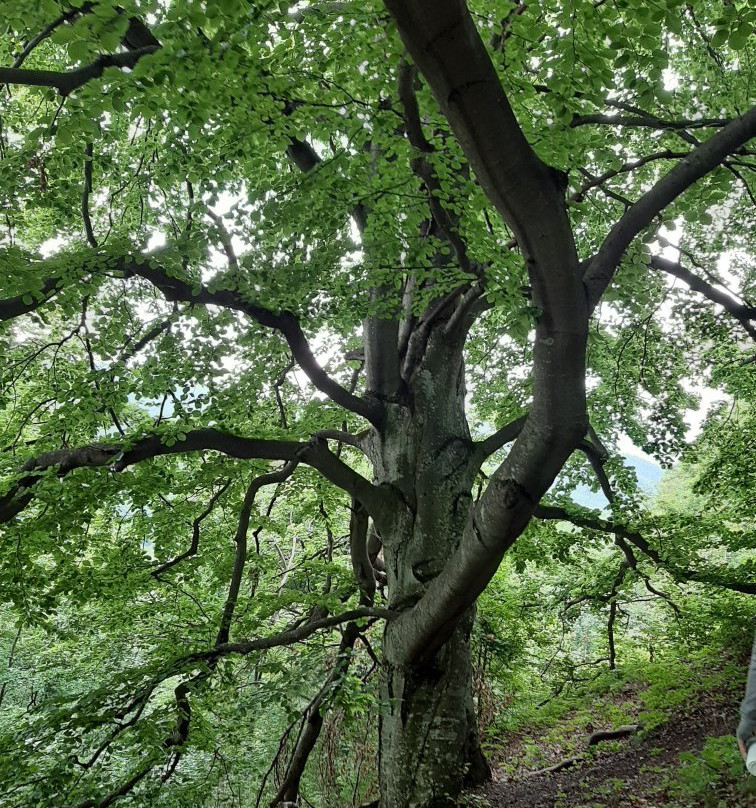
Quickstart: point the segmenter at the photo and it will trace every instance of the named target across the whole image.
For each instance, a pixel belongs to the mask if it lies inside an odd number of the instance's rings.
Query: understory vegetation
[[[600,531],[578,529],[566,522],[546,522],[531,526],[478,602],[472,638],[475,704],[483,747],[507,805],[507,783],[525,783],[535,795],[552,774],[542,771],[568,762],[563,771],[604,763],[600,784],[589,784],[581,795],[531,804],[589,808],[622,805],[716,808],[750,804],[756,792],[739,756],[733,734],[737,704],[742,696],[754,617],[753,596],[671,575],[643,557],[616,583],[627,557]],[[212,685],[196,690],[193,718],[196,723],[169,791],[156,784],[138,803],[160,806],[253,806],[269,804],[285,779],[287,762],[318,697],[323,698],[324,726],[299,788],[305,804],[328,808],[369,803],[376,795],[378,684],[380,631],[365,620],[347,671],[322,688],[323,673],[338,669],[338,634],[260,653],[252,662],[220,670]],[[115,696],[131,699],[148,674],[149,650],[172,640],[179,649],[192,632],[213,631],[212,620],[194,625],[182,616],[221,607],[225,591],[214,559],[191,576],[152,576],[157,583],[171,586],[173,610],[169,615],[155,596],[143,595],[125,609],[130,597],[116,577],[95,581],[95,564],[84,558],[76,574],[79,597],[69,595],[51,615],[38,608],[23,622],[4,606],[0,652],[4,661],[0,684],[0,737],[5,781],[39,785],[16,802],[10,787],[2,804],[32,804],[76,786],[58,778],[87,731],[113,715]],[[688,453],[689,460],[664,473],[656,492],[637,494],[672,553],[674,536],[686,536],[679,564],[721,560],[743,581],[751,580],[753,521],[741,496],[751,497],[750,464],[712,494],[706,490],[713,470],[741,458],[724,456],[739,428],[748,443],[750,421],[723,409]],[[259,506],[255,540],[265,531],[246,584],[256,596],[243,615],[252,630],[265,620],[328,602],[311,583],[329,575],[335,592],[349,585],[351,572],[345,552],[347,517],[333,507],[325,537],[312,528],[327,506],[302,486],[295,513],[271,496]],[[124,742],[99,730],[99,746],[118,779],[127,779],[131,750],[161,746],[173,720],[174,690],[168,679],[156,689],[150,725]],[[646,748],[650,758],[630,778],[622,767],[613,773],[613,753],[626,749]],[[122,553],[134,515],[126,512],[111,532],[114,553]],[[146,543],[124,568],[142,566],[149,575],[155,548]],[[631,727],[629,736],[589,745],[591,733]],[[742,540],[724,544],[711,525],[727,521]],[[469,793],[463,805],[497,805],[498,794]],[[203,539],[225,526],[221,511],[203,523]],[[676,734],[683,742],[679,749],[664,746]],[[715,510],[707,532],[700,523]],[[75,760],[84,772],[89,761]]]

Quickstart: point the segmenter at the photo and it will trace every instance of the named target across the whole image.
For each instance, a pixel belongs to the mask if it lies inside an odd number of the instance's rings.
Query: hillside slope
[[[561,751],[558,744],[546,751],[545,765],[534,771],[508,771],[505,761],[522,757],[523,746],[540,743],[538,737],[523,735],[514,738],[499,750],[500,767],[494,773],[494,779],[485,792],[485,802],[492,808],[654,808],[756,808],[756,778],[747,774],[736,750],[733,730],[737,722],[738,690],[733,682],[733,687],[698,694],[691,702],[674,710],[664,722],[647,732],[641,731],[631,737],[586,748],[589,733],[596,729],[612,729],[611,724],[583,727],[565,739]],[[580,762],[555,772],[535,773],[566,758],[564,748],[575,749],[567,756],[583,758]],[[543,744],[554,738],[553,732],[542,736]]]

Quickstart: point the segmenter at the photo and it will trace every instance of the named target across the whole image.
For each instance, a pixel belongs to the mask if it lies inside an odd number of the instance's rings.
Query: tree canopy
[[[745,2],[430,0],[371,2],[229,2],[225,0],[5,0],[0,41],[0,330],[0,584],[8,674],[2,685],[0,789],[12,805],[254,805],[295,801],[314,745],[329,743],[337,764],[359,780],[361,749],[380,740],[380,766],[349,793],[317,798],[326,806],[380,797],[382,808],[442,805],[486,771],[475,728],[469,648],[474,604],[503,561],[522,573],[546,557],[567,565],[596,603],[614,604],[627,576],[655,591],[654,570],[717,590],[753,595],[755,277],[752,271],[756,108],[752,107],[755,11]],[[684,455],[697,471],[687,510],[651,512],[620,449],[627,438],[666,467]],[[321,737],[325,714],[339,704],[370,739]],[[695,442],[685,421],[705,386],[724,396]],[[578,507],[570,494],[582,484],[604,493],[603,512]],[[614,553],[588,573],[584,562],[599,545]],[[516,617],[505,613],[515,647]]]

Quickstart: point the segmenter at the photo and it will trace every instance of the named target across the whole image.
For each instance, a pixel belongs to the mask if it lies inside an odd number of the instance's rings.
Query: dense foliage
[[[533,717],[535,706],[579,689],[586,670],[613,677],[624,666],[682,657],[687,649],[740,647],[754,612],[755,356],[753,81],[755,11],[746,2],[508,2],[342,2],[230,2],[226,0],[4,0],[0,36],[0,356],[0,804],[11,806],[254,806],[298,799],[335,808],[383,797],[385,808],[401,805],[378,774],[379,713],[389,727],[396,670],[426,676],[424,650],[472,681],[484,749],[495,755],[498,737]],[[482,41],[461,37],[467,65],[490,67],[499,81],[453,87],[458,65],[436,63],[432,42],[421,42],[438,12],[476,26]],[[644,494],[623,452],[627,438],[670,471],[653,503]],[[584,318],[574,327],[576,347],[560,355],[561,323],[581,314],[561,292],[577,279]],[[705,387],[719,392],[696,438],[685,421]],[[466,655],[471,605],[482,590],[472,637],[472,675],[447,647]],[[573,492],[587,486],[602,496],[600,509],[580,506]],[[496,523],[486,502],[502,503],[521,516]],[[494,116],[508,104],[514,113],[509,130]],[[381,651],[385,621],[399,629]]]

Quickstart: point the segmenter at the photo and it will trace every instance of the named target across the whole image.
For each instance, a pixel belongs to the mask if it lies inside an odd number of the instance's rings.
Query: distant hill
[[[663,472],[662,468],[654,462],[637,456],[629,455],[624,457],[625,463],[634,468],[638,479],[639,486],[643,492],[650,496],[655,494]],[[600,491],[594,492],[585,486],[579,486],[575,491],[572,498],[577,504],[594,509],[603,509],[607,504],[607,500]]]

